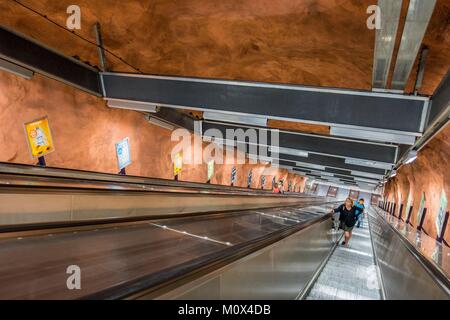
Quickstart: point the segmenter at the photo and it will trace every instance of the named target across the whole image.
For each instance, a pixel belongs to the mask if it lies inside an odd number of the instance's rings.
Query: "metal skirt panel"
[[[385,295],[387,300],[445,299],[449,299],[450,297],[436,281],[434,277],[428,272],[426,268],[403,243],[399,235],[395,233],[386,221],[381,217],[376,214],[371,213],[369,216],[371,227],[374,248],[377,257],[384,288]]]
[[[328,219],[320,223],[315,224],[270,246],[258,251],[223,268],[163,295],[159,299],[193,299],[204,300],[209,299],[213,300],[226,299],[295,299],[304,291],[322,263],[328,256],[340,234],[330,232],[331,220]]]

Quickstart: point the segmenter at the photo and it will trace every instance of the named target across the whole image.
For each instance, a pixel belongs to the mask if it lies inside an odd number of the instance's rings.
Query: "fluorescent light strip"
[[[158,109],[157,105],[153,104],[137,102],[128,101],[112,100],[107,100],[107,103],[108,107],[115,108],[131,110],[148,112],[153,113],[157,113]]]
[[[418,152],[414,150],[412,150],[408,153],[407,157],[404,162],[405,164],[409,164],[416,160],[418,155]]]
[[[345,158],[345,163],[348,164],[362,166],[370,167],[387,170],[391,170],[393,166],[393,164],[389,163],[375,161],[371,160],[367,160],[354,158]]]
[[[368,179],[358,177],[354,177],[354,180],[357,181],[371,183],[376,183],[379,181],[376,181]]]
[[[269,146],[269,150],[270,152],[274,152],[280,154],[286,154],[303,157],[308,157],[308,152],[301,150],[294,149],[290,148],[283,147]]]
[[[318,174],[324,176],[332,177],[335,175],[332,173],[324,171],[320,171],[312,170],[311,173],[316,174]]]
[[[206,120],[218,121],[222,121],[234,123],[238,123],[251,125],[262,126],[264,127],[267,126],[267,117],[252,116],[248,116],[218,112],[205,111],[203,114],[203,118]]]
[[[295,162],[296,166],[302,167],[311,168],[319,170],[321,170],[325,171],[325,166],[313,164],[301,162]]]
[[[358,176],[366,177],[370,178],[381,179],[385,176],[384,175],[380,175],[372,173],[370,173],[359,171],[351,171],[351,175]]]
[[[400,134],[384,132],[379,132],[375,131],[354,129],[349,128],[335,127],[331,127],[330,134],[333,136],[347,137],[359,139],[365,139],[374,141],[398,143],[399,144],[414,145],[416,137],[412,135]]]
[[[278,165],[277,167],[282,169],[293,170],[293,167],[291,166],[282,165]]]

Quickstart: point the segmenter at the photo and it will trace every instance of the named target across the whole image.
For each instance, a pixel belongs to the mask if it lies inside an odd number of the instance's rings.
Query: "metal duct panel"
[[[346,164],[343,158],[332,157],[319,155],[310,154],[308,158],[297,157],[292,155],[280,154],[279,157],[284,160],[295,162],[301,162],[308,163],[330,167],[342,169],[349,173],[352,171],[359,171],[383,175],[387,174],[385,170],[377,168]]]
[[[372,85],[375,88],[386,88],[387,80],[390,68],[394,48],[402,4],[402,0],[378,0],[378,5],[381,11],[381,29],[376,30],[375,44],[374,61]]]
[[[4,59],[49,77],[76,87],[80,89],[99,96],[101,95],[98,71],[73,59],[60,54],[24,37],[10,31],[0,26],[0,58]]]
[[[428,122],[427,126],[431,126],[443,113],[447,113],[447,120],[449,116],[450,96],[450,71],[448,71],[446,75],[435,92],[432,97],[432,101],[429,114]]]
[[[259,83],[253,83],[204,79],[150,76],[133,74],[102,73],[105,98],[111,98],[154,103],[175,108],[187,108],[208,111],[218,111],[242,114],[266,116],[267,118],[358,127],[363,127],[416,133],[420,131],[421,120],[426,98],[392,94],[333,89]],[[396,117],[391,116],[396,113]]]
[[[397,57],[396,65],[394,70],[391,89],[399,89],[404,90],[421,45],[435,6],[437,0],[410,0],[407,16]]]
[[[292,167],[295,167],[296,166],[295,161],[292,161],[280,160],[279,163],[281,165]]]
[[[325,170],[328,172],[330,172],[338,175],[349,176],[351,175],[351,171],[349,170],[345,170],[337,169],[328,167],[327,166]]]
[[[382,162],[395,163],[397,147],[392,145],[377,144],[352,140],[304,134],[290,133],[279,131],[279,147],[294,149],[326,155],[333,156],[348,157],[371,160]],[[210,129],[217,129],[221,131],[224,137],[226,137],[226,129],[239,129],[246,130],[252,128],[207,122],[203,122],[202,128],[204,133]],[[267,144],[271,146],[271,135],[268,130],[267,133]],[[258,130],[266,130],[261,128],[254,128]],[[281,148],[280,153],[283,152]]]
[[[161,107],[158,112],[154,114],[157,117],[173,124],[177,126],[185,128],[193,132],[194,130],[194,119],[193,119],[186,115],[174,109]]]
[[[388,142],[402,144],[410,145],[414,145],[417,136],[411,135],[397,134],[393,133],[374,131],[355,129],[336,127],[331,127],[330,132],[332,136],[348,137],[358,139],[366,139],[371,141]]]
[[[314,174],[319,175],[328,179],[336,179],[334,180],[344,179],[360,181],[368,183],[376,184],[379,183],[379,179],[373,178],[362,177],[354,174],[349,171],[344,170],[340,170],[332,168],[325,168],[325,171],[321,170],[307,170],[307,168],[297,167],[292,168],[295,170],[297,170],[301,172],[305,172]],[[293,164],[289,164],[290,168]]]

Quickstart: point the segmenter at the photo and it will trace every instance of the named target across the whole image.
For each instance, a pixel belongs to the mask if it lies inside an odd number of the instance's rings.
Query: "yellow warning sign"
[[[181,172],[182,168],[183,161],[183,157],[181,153],[177,153],[174,157],[174,162],[173,160],[174,166],[174,174],[175,176],[179,174]]]
[[[38,120],[31,122],[25,124],[25,129],[30,150],[33,157],[40,157],[54,151],[54,147],[50,129],[48,120],[47,116]]]

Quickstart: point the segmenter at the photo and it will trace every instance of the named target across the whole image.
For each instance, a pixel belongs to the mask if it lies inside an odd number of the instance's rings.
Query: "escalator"
[[[144,291],[148,294],[176,282],[180,284],[183,279],[218,268],[278,241],[311,225],[328,219],[327,208],[321,207],[313,209],[293,206],[289,207],[241,211],[176,218],[138,221],[123,223],[106,223],[72,227],[70,224],[53,229],[3,233],[0,242],[0,261],[9,261],[0,265],[0,299],[115,299],[131,297]],[[81,269],[81,290],[68,290],[66,283],[68,277],[67,268],[73,264]]]
[[[0,211],[0,261],[8,262],[0,264],[0,299],[104,299],[175,298],[174,292],[229,266],[291,238],[320,226],[328,228],[330,224],[329,207],[334,204],[325,198],[299,194],[276,195],[266,191],[170,181],[65,170],[2,164],[0,168],[0,196],[3,205]],[[68,287],[68,282],[74,267],[80,271],[80,289]],[[327,234],[322,234],[326,239],[320,243],[319,260],[333,243]]]

